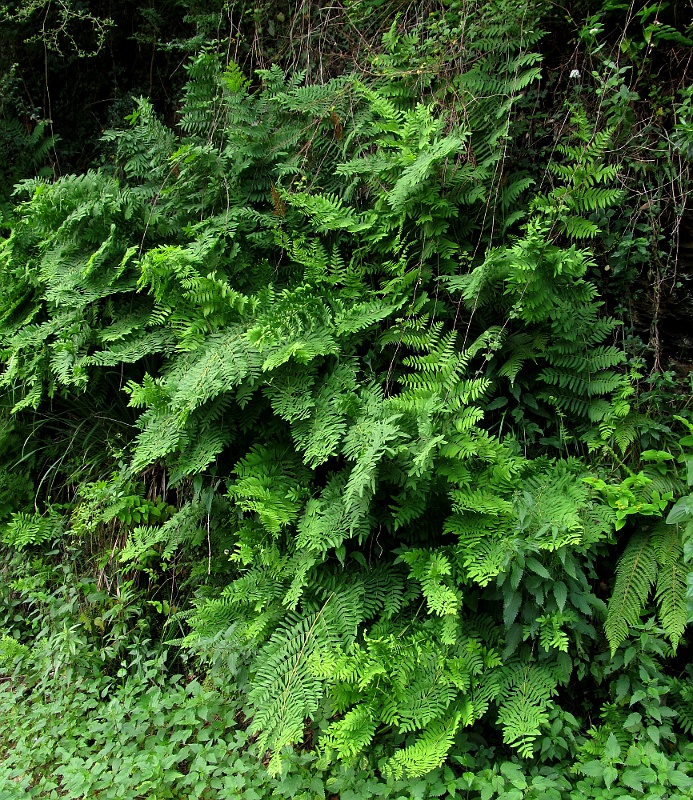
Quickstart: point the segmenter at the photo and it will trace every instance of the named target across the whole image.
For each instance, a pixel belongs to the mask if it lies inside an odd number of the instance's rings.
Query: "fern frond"
[[[362,703],[346,713],[343,718],[331,723],[325,734],[323,745],[334,750],[338,758],[343,759],[352,758],[361,752],[369,745],[373,738],[377,727],[377,715],[374,708],[370,704]]]
[[[608,610],[605,625],[605,632],[613,654],[628,635],[631,626],[638,624],[641,611],[657,576],[657,558],[648,533],[638,532],[632,536],[617,566],[616,579],[612,595],[608,605]]]
[[[387,774],[395,778],[400,778],[405,774],[409,777],[416,777],[424,775],[442,764],[452,746],[455,734],[460,725],[469,715],[472,708],[467,707],[451,715],[445,720],[439,720],[430,724],[426,729],[417,739],[415,743],[399,751],[387,761],[384,769]]]
[[[526,665],[517,664],[511,670],[499,709],[498,718],[503,728],[503,738],[506,743],[516,747],[523,757],[531,757],[534,747],[534,743],[539,735],[542,727],[548,720],[549,701],[556,688],[556,680],[547,669],[534,664]]]
[[[655,597],[662,626],[671,640],[673,647],[676,648],[684,632],[687,621],[686,592],[687,569],[683,559],[683,550],[678,525],[668,525],[662,522],[652,531],[652,543],[659,565],[657,576]]]

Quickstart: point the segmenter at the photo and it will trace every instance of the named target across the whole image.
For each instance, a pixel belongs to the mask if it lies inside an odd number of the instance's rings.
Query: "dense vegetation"
[[[688,207],[693,151],[693,6],[594,0],[567,11],[539,0],[451,0],[419,6],[356,0],[342,6],[202,3],[112,4],[34,1],[2,7],[0,125],[0,689],[0,797],[51,798],[463,797],[468,799],[693,797],[693,676],[688,622],[693,620],[692,225]]]

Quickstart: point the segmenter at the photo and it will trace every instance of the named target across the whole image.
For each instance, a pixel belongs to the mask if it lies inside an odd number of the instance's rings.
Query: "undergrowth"
[[[0,706],[0,790],[8,797],[292,797],[623,798],[693,796],[693,702],[687,626],[693,617],[693,418],[690,407],[690,347],[667,336],[667,308],[688,304],[686,232],[692,134],[690,86],[662,62],[683,63],[692,44],[678,10],[603,3],[569,23],[576,50],[568,61],[555,52],[551,32],[568,24],[542,3],[508,0],[478,4],[452,3],[388,16],[378,3],[350,3],[340,18],[375,25],[379,38],[352,70],[325,76],[291,36],[251,74],[218,41],[190,42],[176,121],[162,118],[148,98],[133,99],[130,114],[100,138],[100,157],[89,169],[51,179],[41,167],[60,144],[46,127],[22,128],[5,103],[0,133],[29,154],[17,169],[3,171],[3,187],[0,253]],[[69,24],[101,19],[68,4],[63,9]],[[45,6],[37,2],[24,14],[2,10],[16,24]],[[58,48],[60,26],[44,45]]]

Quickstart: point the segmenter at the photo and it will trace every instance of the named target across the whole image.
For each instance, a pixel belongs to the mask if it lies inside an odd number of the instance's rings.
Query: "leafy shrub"
[[[10,232],[0,245],[0,384],[3,418],[17,427],[3,451],[9,475],[25,469],[37,489],[6,504],[1,535],[8,557],[2,633],[6,707],[20,694],[31,715],[8,717],[6,779],[41,795],[226,796],[245,772],[265,792],[355,792],[516,797],[610,797],[689,792],[690,676],[676,666],[689,618],[690,435],[676,442],[674,423],[690,426],[689,412],[659,424],[638,395],[642,364],[623,347],[620,320],[605,311],[599,267],[624,245],[610,222],[629,195],[621,139],[634,122],[609,79],[598,88],[607,116],[586,98],[572,97],[554,156],[532,174],[514,148],[542,73],[540,7],[503,1],[470,16],[471,37],[455,58],[430,46],[457,36],[436,17],[403,36],[392,26],[371,80],[347,74],[317,86],[273,66],[258,73],[258,87],[210,47],[191,57],[177,131],[161,123],[148,100],[139,100],[125,127],[104,134],[114,163],[54,181],[22,182]],[[419,49],[441,67],[430,82],[405,69]],[[33,558],[28,575],[18,574],[19,550]],[[76,720],[87,710],[95,725],[82,731]],[[642,446],[659,436],[660,450]]]

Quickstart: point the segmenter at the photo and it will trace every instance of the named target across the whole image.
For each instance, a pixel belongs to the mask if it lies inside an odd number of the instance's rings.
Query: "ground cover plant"
[[[691,340],[680,334],[691,306],[687,198],[693,142],[690,82],[691,9],[586,3],[574,19],[539,1],[451,1],[422,11],[362,2],[342,7],[333,45],[357,24],[373,28],[354,66],[326,54],[324,37],[307,47],[271,34],[249,46],[239,27],[232,55],[220,10],[187,9],[197,33],[165,44],[182,52],[174,119],[151,96],[118,98],[112,110],[128,108],[90,147],[92,163],[56,174],[80,141],[63,144],[46,120],[23,126],[14,67],[7,72],[2,133],[28,155],[3,172],[0,260],[0,540],[0,752],[0,792],[9,797],[257,797],[674,798],[693,796],[693,690],[687,629],[693,610],[693,415],[690,409]],[[118,22],[67,3],[43,43],[86,63],[98,56]],[[300,27],[322,11],[257,9],[256,20]],[[27,12],[3,9],[18,30],[48,6],[35,2]],[[73,23],[99,32],[92,52],[76,34],[63,41]],[[570,57],[554,49],[559,33],[574,43]]]

